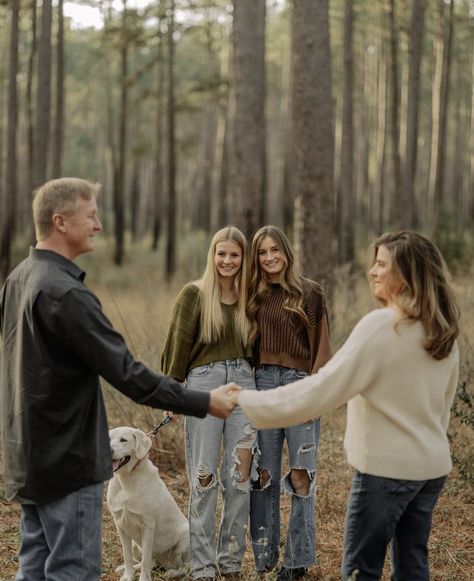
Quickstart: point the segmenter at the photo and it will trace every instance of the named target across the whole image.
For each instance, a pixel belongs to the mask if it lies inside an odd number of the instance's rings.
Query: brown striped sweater
[[[331,351],[329,339],[329,331],[325,300],[319,283],[306,279],[302,279],[304,298],[303,308],[309,320],[309,325],[305,325],[296,314],[283,308],[284,298],[283,288],[278,284],[272,284],[269,293],[259,307],[257,313],[257,321],[259,328],[259,337],[255,345],[258,365],[273,364],[305,371],[313,374],[331,358]]]

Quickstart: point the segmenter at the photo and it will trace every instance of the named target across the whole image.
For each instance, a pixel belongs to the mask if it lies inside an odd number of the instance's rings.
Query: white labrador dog
[[[118,427],[109,431],[114,464],[114,476],[108,485],[107,502],[121,540],[124,559],[124,571],[120,581],[132,581],[134,572],[134,564],[132,544],[136,542],[141,552],[140,581],[151,581],[151,569],[158,564],[163,567],[172,575],[184,574],[182,570],[190,561],[189,528],[188,522],[160,477],[158,470],[147,457],[152,444],[151,440],[143,431],[128,427]]]

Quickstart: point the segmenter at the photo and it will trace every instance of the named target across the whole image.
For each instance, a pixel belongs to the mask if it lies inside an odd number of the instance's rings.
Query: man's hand
[[[180,415],[170,411],[164,411],[163,413],[163,417],[170,417],[173,422],[176,423],[179,421]]]
[[[225,418],[233,411],[237,404],[237,396],[236,392],[240,390],[238,386],[232,383],[231,383],[210,391],[210,398],[208,412],[216,417]]]

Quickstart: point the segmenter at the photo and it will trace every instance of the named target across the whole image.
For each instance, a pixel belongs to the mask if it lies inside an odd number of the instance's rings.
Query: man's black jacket
[[[150,370],[133,358],[120,334],[116,332],[103,312],[99,300],[83,283],[85,274],[77,265],[60,255],[46,250],[31,249],[29,257],[16,267],[9,276],[0,295],[0,331],[4,342],[0,370],[0,387],[4,473],[7,499],[38,504],[52,501],[78,489],[112,478],[111,455],[105,407],[100,387],[99,376],[138,403],[200,417],[206,415],[210,394],[185,389],[179,382]]]

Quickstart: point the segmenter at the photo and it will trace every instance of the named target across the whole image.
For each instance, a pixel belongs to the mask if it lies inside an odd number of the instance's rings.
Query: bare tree
[[[166,271],[168,281],[176,271],[176,212],[177,208],[176,199],[176,156],[175,133],[175,115],[174,60],[174,40],[173,36],[174,32],[175,4],[174,0],[170,0],[170,5],[168,23],[168,117],[167,121],[168,135],[168,198],[167,221]]]
[[[42,6],[41,31],[38,47],[38,63],[35,136],[33,181],[34,187],[38,187],[46,181],[48,174],[48,156],[50,136],[51,108],[51,40],[52,16],[52,0],[43,0]]]
[[[56,110],[54,130],[53,155],[52,166],[52,172],[53,176],[57,177],[61,176],[62,168],[63,140],[64,132],[64,70],[65,66],[64,59],[64,23],[63,0],[58,0],[57,12],[58,16],[58,22],[56,56]]]
[[[11,255],[11,246],[15,230],[16,214],[17,180],[17,128],[18,120],[17,97],[18,52],[19,38],[19,22],[20,0],[11,0],[11,7],[10,49],[9,62],[8,109],[7,144],[7,156],[5,186],[6,203],[4,212],[2,212],[3,217],[0,244],[0,276],[5,277],[10,269]]]
[[[450,0],[449,6],[445,7],[444,0],[439,0],[438,6],[441,23],[441,33],[437,43],[435,74],[433,82],[432,119],[432,141],[428,194],[428,219],[430,225],[435,231],[438,225],[438,218],[443,205],[443,197],[445,165],[446,137],[447,112],[449,93],[449,84],[451,64],[452,43],[454,16],[454,0]]]
[[[353,263],[354,253],[356,212],[354,178],[354,123],[353,118],[354,112],[353,103],[354,99],[353,72],[353,27],[354,17],[353,0],[345,0],[343,55],[343,99],[342,122],[341,166],[340,185],[340,193],[338,206],[339,216],[339,259],[340,263]]]
[[[234,220],[249,238],[264,221],[264,202],[266,162],[265,139],[265,23],[266,12],[265,0],[233,0],[233,76],[234,86],[233,97],[231,164],[232,170],[232,195],[234,202]]]
[[[296,203],[295,210],[295,247],[300,265],[307,276],[321,280],[327,289],[328,297],[332,297],[334,265],[332,243],[334,236],[334,182],[333,178],[334,156],[333,118],[331,88],[331,68],[328,5],[328,0],[292,0],[292,63],[293,67],[292,82],[292,137],[293,183]]]
[[[161,201],[164,183],[163,176],[163,151],[164,147],[163,130],[163,96],[164,74],[162,23],[162,16],[160,13],[158,24],[158,46],[156,64],[156,75],[157,79],[156,98],[156,113],[154,169],[152,211],[153,211],[152,230],[152,249],[157,250],[159,240],[161,233],[161,218],[162,206]]]
[[[403,220],[403,209],[405,206],[405,199],[402,185],[399,143],[400,139],[400,131],[399,112],[400,102],[398,52],[398,37],[396,23],[395,4],[395,0],[389,0],[389,19],[390,41],[390,70],[391,90],[390,95],[391,99],[391,122],[390,127],[392,163],[393,169],[393,185],[392,208],[393,221],[397,227],[401,227]]]
[[[116,156],[114,167],[114,213],[115,221],[114,225],[115,237],[115,245],[114,262],[118,265],[122,264],[124,256],[125,212],[125,199],[126,159],[127,133],[128,105],[128,86],[127,82],[128,68],[128,47],[129,43],[128,39],[127,22],[127,0],[123,0],[123,7],[121,37],[120,60],[121,64],[120,87],[120,116],[119,125],[118,156]]]
[[[33,102],[33,86],[34,68],[37,49],[37,13],[36,0],[31,0],[30,6],[31,18],[31,45],[28,63],[26,97],[27,119],[27,172],[26,187],[28,197],[31,196],[34,186],[34,179],[33,175],[34,169],[34,134],[35,126]]]
[[[406,206],[409,211],[405,217],[406,224],[413,227],[418,227],[419,223],[418,204],[419,202],[415,193],[415,185],[418,149],[418,118],[420,87],[420,75],[422,56],[424,32],[424,22],[425,0],[413,0],[409,45],[409,60],[406,131],[406,146],[404,154],[404,163]]]

